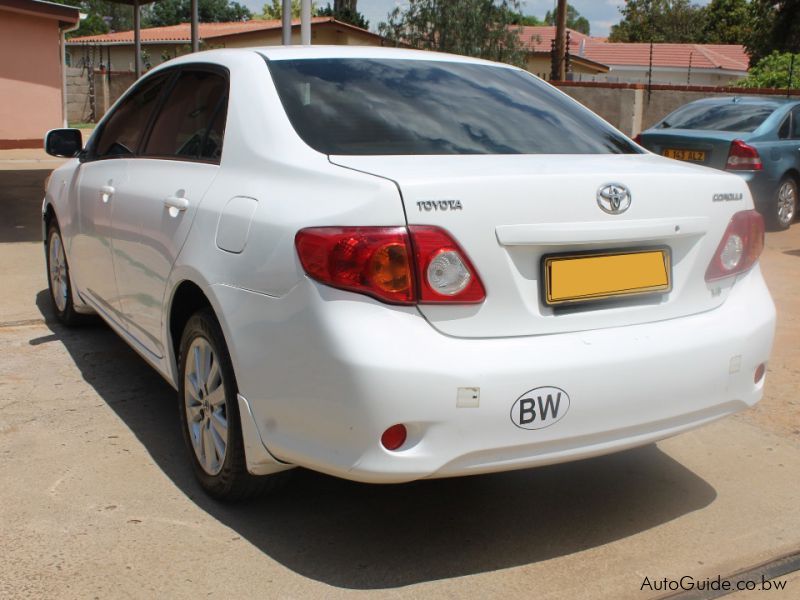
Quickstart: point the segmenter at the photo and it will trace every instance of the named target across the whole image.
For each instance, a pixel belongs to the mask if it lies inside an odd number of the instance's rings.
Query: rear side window
[[[658,127],[663,128],[744,132],[751,132],[758,128],[774,111],[776,107],[772,104],[737,103],[731,102],[724,104],[688,104],[678,109],[661,122]]]
[[[228,88],[227,78],[218,73],[204,70],[183,70],[155,120],[148,140],[143,153],[144,156],[195,159],[218,161],[221,155],[227,104]]]
[[[151,77],[144,81],[118,106],[105,123],[95,146],[94,155],[97,158],[120,157],[131,156],[135,154],[145,128],[171,75],[168,73]]]
[[[791,114],[792,128],[792,133],[791,137],[794,139],[800,139],[800,107],[793,109]]]
[[[444,61],[349,59],[268,60],[270,70],[285,111],[297,133],[308,145],[322,153],[343,155],[442,154],[598,154],[639,152],[626,138],[592,113],[566,98],[529,74],[508,68]]]

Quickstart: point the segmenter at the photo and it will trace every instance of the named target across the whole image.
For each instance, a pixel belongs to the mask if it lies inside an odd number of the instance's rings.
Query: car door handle
[[[100,187],[101,199],[104,203],[108,203],[111,197],[115,192],[115,187],[108,185],[104,185]]]
[[[185,211],[189,206],[189,201],[186,197],[182,197],[171,196],[164,199],[164,205],[169,208],[173,208],[179,211]]]

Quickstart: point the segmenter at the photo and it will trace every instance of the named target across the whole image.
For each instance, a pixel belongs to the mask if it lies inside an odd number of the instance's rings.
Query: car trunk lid
[[[738,177],[651,155],[463,155],[459,156],[331,156],[332,163],[394,180],[400,191],[409,225],[435,225],[447,230],[468,254],[486,288],[486,300],[478,305],[419,305],[419,310],[440,332],[459,337],[491,337],[557,333],[664,320],[712,309],[723,302],[730,282],[706,284],[704,274],[733,212],[751,207],[745,184]],[[574,252],[619,251],[668,247],[671,257],[671,292],[627,298],[604,304],[585,304],[565,308],[548,305],[543,298],[542,258],[548,255]],[[598,206],[597,191],[610,183],[626,185],[632,196],[630,208],[621,214],[607,214]],[[713,202],[713,196],[722,193],[733,194],[739,201]]]
[[[657,154],[688,161],[718,169],[725,169],[731,143],[735,139],[740,138],[745,134],[737,132],[719,131],[706,131],[671,129],[659,129],[642,132],[642,144],[649,150]],[[697,152],[702,153],[700,157]]]

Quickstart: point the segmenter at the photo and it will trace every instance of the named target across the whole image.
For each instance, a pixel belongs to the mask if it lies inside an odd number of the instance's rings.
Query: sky
[[[624,5],[624,0],[571,0],[571,4],[577,9],[579,13],[590,21],[591,34],[595,36],[607,36],[611,26],[619,22],[621,15],[618,8]],[[358,0],[358,9],[370,23],[370,29],[376,30],[379,22],[385,21],[388,13],[396,6],[400,6],[404,4],[403,0]],[[552,0],[521,0],[522,12],[543,18],[546,12],[554,9],[556,2]],[[260,12],[266,0],[239,0],[256,13]],[[324,7],[329,0],[316,0],[316,5]],[[695,4],[706,5],[710,0],[694,0]]]

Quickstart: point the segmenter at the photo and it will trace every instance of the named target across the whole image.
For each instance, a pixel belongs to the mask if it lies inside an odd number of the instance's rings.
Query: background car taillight
[[[706,272],[705,279],[711,281],[741,273],[751,268],[755,263],[764,248],[764,222],[762,216],[755,210],[736,212],[732,218]]]
[[[726,164],[726,169],[731,170],[762,170],[763,166],[762,161],[758,152],[755,148],[745,143],[744,141],[736,139],[731,142],[729,153]]]
[[[436,227],[412,226],[410,231],[403,227],[324,227],[303,229],[296,234],[295,243],[302,266],[308,275],[320,282],[335,287],[369,295],[385,302],[408,305],[418,303],[475,303],[483,301],[485,293],[477,273],[462,250],[446,232]]]

